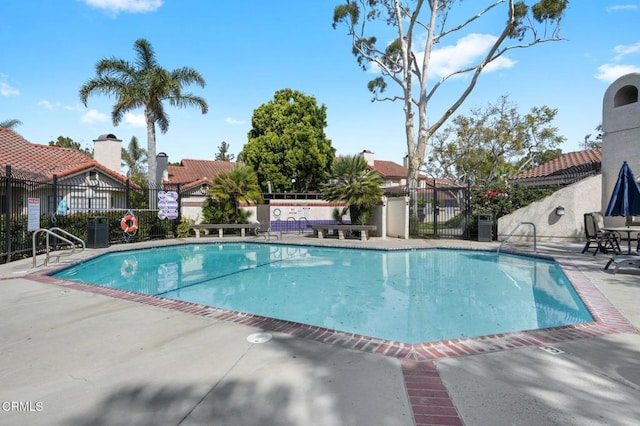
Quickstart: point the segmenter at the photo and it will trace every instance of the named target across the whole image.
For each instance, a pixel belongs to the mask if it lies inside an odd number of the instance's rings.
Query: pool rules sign
[[[160,220],[167,219],[176,219],[178,216],[178,210],[179,206],[178,199],[178,193],[175,191],[158,191],[158,216]]]

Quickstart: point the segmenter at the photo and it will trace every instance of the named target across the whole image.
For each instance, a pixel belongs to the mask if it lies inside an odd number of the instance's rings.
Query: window
[[[628,85],[623,87],[617,91],[614,97],[614,107],[624,106],[629,104],[638,102],[638,88],[632,85]]]
[[[99,181],[98,175],[97,171],[93,170],[95,171],[89,171],[86,179],[87,185],[94,186],[98,185]]]
[[[91,197],[81,196],[72,196],[71,199],[71,209],[78,210],[82,212],[94,210],[106,210],[108,207],[108,200],[106,196],[95,196]]]

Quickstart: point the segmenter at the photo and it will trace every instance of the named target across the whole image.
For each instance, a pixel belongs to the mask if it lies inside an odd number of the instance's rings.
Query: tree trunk
[[[148,143],[147,150],[148,157],[147,161],[148,165],[148,180],[150,185],[154,188],[158,187],[157,177],[156,148],[156,139],[155,122],[150,111],[145,111],[145,118],[147,126],[147,139]]]
[[[406,131],[408,154],[408,174],[407,178],[408,192],[411,198],[410,215],[417,215],[418,211],[417,200],[417,192],[419,185],[420,169],[424,162],[429,135],[430,130],[427,123],[426,102],[421,102],[418,106],[418,129],[417,144],[414,135],[414,129],[413,112],[405,108],[406,120]]]

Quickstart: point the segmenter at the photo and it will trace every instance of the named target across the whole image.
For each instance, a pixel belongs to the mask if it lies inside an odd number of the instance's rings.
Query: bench
[[[218,229],[218,235],[221,239],[223,237],[225,229],[231,229],[235,230],[240,229],[242,238],[243,236],[244,238],[246,229],[254,230],[255,233],[260,226],[260,223],[249,223],[245,224],[198,224],[190,225],[190,229],[194,230],[196,234],[196,238],[200,238],[200,231],[206,231],[214,229]]]
[[[327,224],[325,225],[311,225],[312,229],[316,232],[319,239],[324,238],[324,232],[328,232],[332,230],[338,230],[338,238],[342,241],[345,237],[345,231],[359,231],[361,236],[361,241],[366,241],[368,238],[368,231],[374,231],[378,228],[374,225],[366,225],[344,224]]]

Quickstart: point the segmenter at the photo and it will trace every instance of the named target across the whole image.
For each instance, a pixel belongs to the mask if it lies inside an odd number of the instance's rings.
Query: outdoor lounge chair
[[[615,253],[620,253],[620,235],[615,232],[605,231],[604,226],[604,220],[603,215],[599,212],[584,213],[584,222],[585,236],[587,241],[582,251],[582,253],[588,252],[592,245],[595,249],[593,255],[595,255],[599,252],[606,253],[610,250]]]
[[[612,256],[603,269],[607,270],[613,263],[614,267],[613,273],[616,274],[621,266],[622,267],[640,268],[640,255],[634,254],[628,255],[618,255]]]

